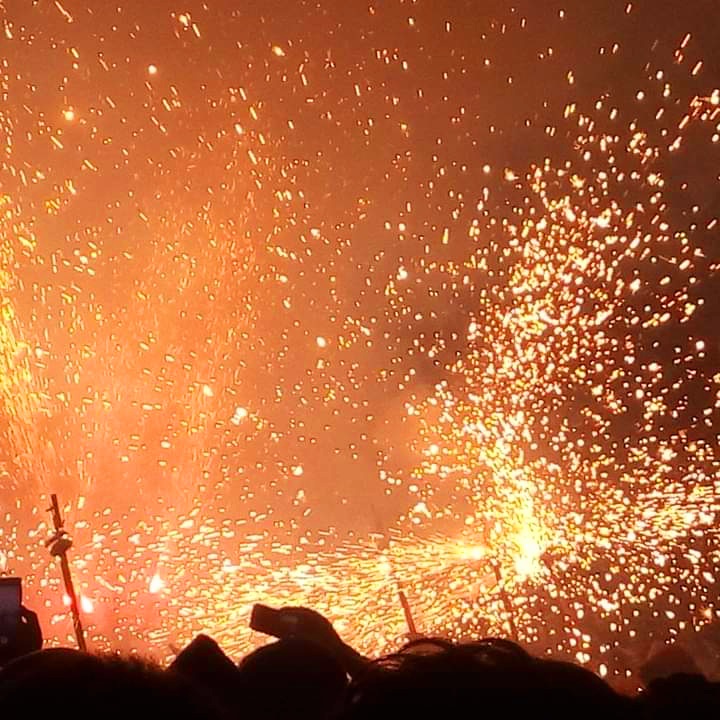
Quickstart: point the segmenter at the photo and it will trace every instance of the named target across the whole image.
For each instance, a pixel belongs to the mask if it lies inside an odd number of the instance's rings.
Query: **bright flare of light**
[[[148,589],[151,594],[158,594],[165,588],[166,584],[165,582],[159,574],[160,573],[155,573],[150,580]]]

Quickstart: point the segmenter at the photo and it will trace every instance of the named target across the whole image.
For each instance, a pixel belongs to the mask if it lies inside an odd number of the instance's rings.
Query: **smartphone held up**
[[[253,606],[250,621],[250,627],[254,630],[281,639],[296,634],[298,626],[298,618],[289,610],[275,609],[259,603]]]
[[[0,647],[10,645],[15,641],[21,620],[22,598],[22,587],[20,578],[12,577],[2,577],[0,580]]]

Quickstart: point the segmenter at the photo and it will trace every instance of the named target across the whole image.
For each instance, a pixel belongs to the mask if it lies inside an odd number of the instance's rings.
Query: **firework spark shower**
[[[0,570],[24,575],[27,602],[39,611],[52,642],[66,642],[71,631],[57,569],[42,544],[49,533],[48,494],[59,492],[75,542],[72,558],[91,646],[133,648],[163,657],[202,629],[236,653],[259,641],[245,628],[252,603],[310,604],[327,613],[351,642],[370,654],[388,647],[406,631],[397,593],[403,588],[422,631],[458,636],[510,632],[537,649],[562,653],[601,672],[623,672],[655,643],[677,637],[696,645],[717,618],[720,367],[720,227],[720,11],[713,2],[540,2],[383,0],[379,2],[105,2],[0,0]]]

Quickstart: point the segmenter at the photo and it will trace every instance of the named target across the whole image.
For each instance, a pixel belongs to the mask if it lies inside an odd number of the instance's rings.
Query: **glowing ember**
[[[150,581],[148,590],[152,594],[157,594],[165,587],[165,583],[159,574],[155,573],[152,577]]]

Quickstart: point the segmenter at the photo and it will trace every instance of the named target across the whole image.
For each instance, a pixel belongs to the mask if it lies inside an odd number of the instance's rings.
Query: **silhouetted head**
[[[211,695],[230,713],[234,716],[239,714],[242,706],[239,688],[239,670],[232,660],[228,658],[217,643],[207,635],[200,634],[180,652],[171,665],[169,671],[187,679],[194,683]]]
[[[398,653],[405,654],[428,655],[444,652],[453,647],[453,643],[447,639],[434,637],[416,637],[403,645]]]
[[[700,669],[691,655],[682,645],[676,643],[672,645],[665,645],[656,650],[651,656],[640,668],[639,674],[641,679],[646,686],[654,680],[670,676],[676,674],[701,675]]]
[[[490,639],[482,641],[447,647],[433,641],[430,653],[418,654],[405,650],[377,661],[352,686],[342,714],[343,720],[377,720],[402,717],[463,717],[472,712],[509,717],[524,716],[561,718],[596,717],[623,717],[627,709],[624,700],[618,696],[598,677],[576,666],[533,658],[523,648],[509,641]]]
[[[339,704],[347,686],[347,677],[340,662],[329,652],[318,644],[304,639],[286,638],[257,649],[242,660],[239,666],[239,684],[243,700],[243,716],[249,719],[260,718],[264,720],[284,719],[288,720],[310,718],[317,720],[330,715]]]
[[[49,649],[25,656],[11,663],[0,671],[0,706],[7,717],[51,717],[57,720],[95,720],[99,717],[111,720],[156,720],[161,717],[171,717],[175,720],[215,720],[218,716],[211,700],[196,691],[192,685],[148,662],[134,658],[125,658],[112,655],[98,656],[67,649]]]
[[[624,717],[631,713],[632,704],[629,699],[616,693],[604,680],[590,670],[570,662],[538,658],[532,660],[535,668],[531,689],[548,714],[554,717]]]
[[[416,641],[401,651],[372,663],[363,675],[352,685],[342,716],[346,720],[363,720],[405,717],[451,717],[472,712],[474,708],[489,708],[500,701],[503,705],[508,697],[517,696],[519,679],[512,669],[490,657],[492,652],[481,656],[474,647],[427,641]]]
[[[712,683],[700,674],[680,673],[652,680],[638,698],[638,704],[644,717],[654,720],[674,720],[685,718],[703,718],[720,717],[720,683]]]

